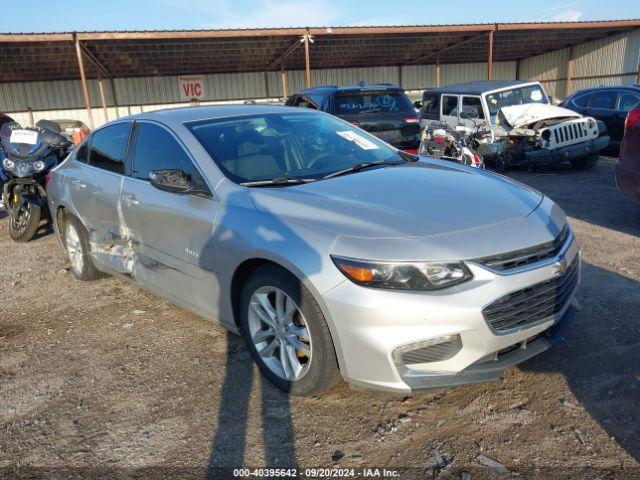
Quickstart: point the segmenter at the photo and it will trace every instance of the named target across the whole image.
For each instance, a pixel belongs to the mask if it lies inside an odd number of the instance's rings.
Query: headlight
[[[43,170],[46,166],[46,164],[42,161],[35,161],[33,165],[34,169],[38,172]]]
[[[11,171],[14,167],[15,163],[11,160],[9,158],[5,158],[2,163],[4,169],[8,171]]]
[[[471,273],[464,263],[458,262],[375,262],[332,256],[332,260],[342,273],[356,284],[376,288],[406,290],[436,290],[445,288],[468,281],[473,277]]]

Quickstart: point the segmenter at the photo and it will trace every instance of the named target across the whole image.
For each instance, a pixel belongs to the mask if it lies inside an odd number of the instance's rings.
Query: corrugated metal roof
[[[99,75],[117,77],[142,77],[187,74],[239,73],[275,70],[282,64],[286,70],[304,70],[304,49],[299,47],[300,36],[307,32],[314,36],[310,57],[312,69],[383,67],[434,64],[437,55],[442,64],[486,62],[488,33],[493,32],[493,58],[495,62],[510,62],[532,56],[639,28],[640,19],[590,22],[562,22],[379,26],[204,30],[84,32],[0,34],[0,82],[14,82],[75,79],[79,77],[75,40],[82,46],[87,77],[96,79]]]

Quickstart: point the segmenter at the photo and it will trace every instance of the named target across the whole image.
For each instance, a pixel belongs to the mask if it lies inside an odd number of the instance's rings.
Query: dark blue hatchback
[[[303,90],[293,95],[287,100],[286,105],[321,110],[339,117],[365,130],[397,148],[412,153],[417,153],[420,141],[419,118],[413,106],[407,97],[402,88],[387,84],[363,85],[344,87],[332,86],[319,86]]]

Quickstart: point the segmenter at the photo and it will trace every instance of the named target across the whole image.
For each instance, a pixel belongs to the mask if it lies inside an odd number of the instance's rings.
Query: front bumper
[[[610,137],[606,135],[581,143],[552,150],[545,149],[524,151],[525,160],[531,164],[548,164],[559,163],[588,156],[601,151],[609,145]]]
[[[408,292],[379,290],[361,287],[347,280],[322,295],[333,327],[333,338],[337,348],[342,353],[340,366],[343,377],[352,385],[378,390],[405,392],[498,379],[504,370],[545,350],[560,337],[570,323],[578,307],[573,290],[563,307],[556,314],[535,323],[529,324],[504,332],[495,332],[484,317],[482,309],[504,295],[553,278],[557,274],[555,258],[533,268],[507,274],[494,272],[470,261],[468,265],[474,276],[473,280],[443,291],[427,292]],[[397,352],[408,346],[444,337],[455,337],[460,339],[461,348],[446,359],[408,365],[399,364]],[[564,254],[569,264],[580,261],[578,245],[573,240]]]

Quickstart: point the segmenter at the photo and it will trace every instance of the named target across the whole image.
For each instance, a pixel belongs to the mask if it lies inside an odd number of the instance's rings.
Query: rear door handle
[[[72,185],[77,186],[75,187],[81,188],[83,189],[87,187],[87,184],[79,180],[73,180],[72,183]]]
[[[124,201],[125,205],[131,206],[134,205],[139,205],[140,202],[137,199],[135,195],[131,194],[124,194]]]

